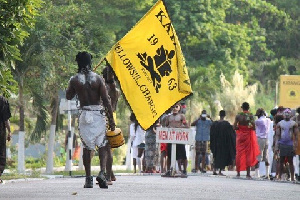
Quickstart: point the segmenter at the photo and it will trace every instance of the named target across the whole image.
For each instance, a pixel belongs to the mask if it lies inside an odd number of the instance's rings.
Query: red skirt
[[[240,126],[237,128],[239,128],[236,132],[236,171],[245,171],[247,167],[249,167],[253,166],[258,162],[257,157],[260,153],[260,152],[256,136],[255,131],[247,126]]]
[[[161,152],[165,151],[166,153],[167,151],[167,143],[162,143],[161,142],[160,147]]]

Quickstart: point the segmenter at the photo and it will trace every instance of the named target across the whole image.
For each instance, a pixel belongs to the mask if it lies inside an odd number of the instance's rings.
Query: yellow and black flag
[[[192,93],[190,81],[179,41],[164,4],[162,0],[159,0],[141,20],[118,42],[112,48],[106,56],[106,59],[113,69],[120,83],[121,88],[132,110],[135,114],[138,121],[143,128],[147,129],[167,110],[174,104]]]

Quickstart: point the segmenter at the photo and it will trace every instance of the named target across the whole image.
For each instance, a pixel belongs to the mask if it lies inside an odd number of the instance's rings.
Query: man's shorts
[[[206,141],[196,141],[196,146],[195,151],[196,149],[196,154],[206,155],[206,154],[208,147],[208,142]]]
[[[104,109],[103,108],[102,106],[98,105],[93,105],[89,106],[84,106],[80,115],[79,120],[79,129],[80,137],[84,146],[84,148],[91,150],[95,150],[96,146],[100,148],[106,145],[107,142],[106,137],[106,120],[104,112],[99,112]]]
[[[260,150],[260,155],[257,157],[258,161],[263,161],[268,162],[268,140],[265,138],[257,138],[258,143]]]
[[[185,145],[183,144],[176,144],[176,160],[185,160],[187,159]],[[167,153],[169,158],[171,158],[172,150],[172,143],[167,143]]]

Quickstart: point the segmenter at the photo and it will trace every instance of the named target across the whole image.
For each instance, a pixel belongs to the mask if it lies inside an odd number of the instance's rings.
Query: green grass
[[[12,172],[8,174],[3,174],[1,177],[2,180],[11,180],[18,179],[35,178],[44,178],[43,174],[42,174],[39,172],[34,170],[30,173],[32,174],[23,174],[15,172]],[[85,176],[85,171],[83,170],[80,170],[76,171],[71,171],[71,176]],[[55,175],[70,176],[70,172],[68,171],[57,171],[52,174]],[[116,174],[119,173],[132,173],[132,171],[130,170],[117,170],[113,172]],[[97,176],[99,172],[100,171],[92,171],[91,174],[95,176]]]
[[[4,180],[22,179],[31,178],[41,178],[41,173],[37,171],[33,170],[30,174],[25,174],[14,172],[12,172],[8,174],[2,174],[1,179]]]
[[[71,176],[85,176],[85,171],[83,170],[79,170],[75,171],[71,171]],[[70,176],[70,172],[68,171],[57,171],[53,173],[55,174],[53,175],[57,175]],[[115,174],[120,173],[131,173],[134,171],[128,170],[115,170],[114,172]],[[92,171],[91,174],[97,176],[99,172],[100,171]]]

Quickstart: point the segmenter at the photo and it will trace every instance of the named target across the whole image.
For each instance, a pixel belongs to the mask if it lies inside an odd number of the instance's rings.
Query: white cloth
[[[261,116],[259,119],[255,120],[256,132],[256,136],[259,138],[267,138],[268,136],[270,125],[271,122],[269,118],[266,118],[266,116]]]
[[[138,156],[138,147],[136,146],[132,146],[132,158],[136,159]]]
[[[100,148],[106,145],[107,142],[106,137],[106,123],[105,112],[100,113],[100,110],[103,110],[103,107],[100,105],[91,105],[89,106],[84,106],[80,115],[79,122],[79,131],[82,142],[85,148],[89,149],[90,150],[95,150],[96,145]]]
[[[135,124],[133,123],[131,123],[130,128],[130,135],[132,139],[131,141],[133,141],[132,147],[133,146],[137,146],[141,144],[141,143],[145,143],[145,137],[146,131],[142,129],[140,125],[137,126],[137,130],[135,132]]]

